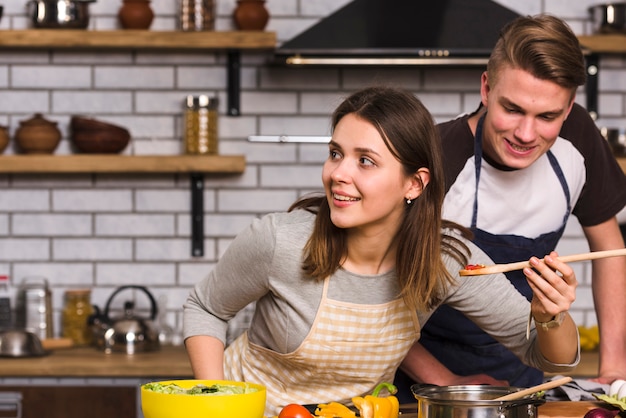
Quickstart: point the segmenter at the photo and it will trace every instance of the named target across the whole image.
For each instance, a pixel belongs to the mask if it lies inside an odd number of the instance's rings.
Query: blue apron
[[[485,373],[497,379],[507,380],[511,386],[527,387],[541,383],[543,379],[543,373],[539,370],[524,365],[515,355],[484,332],[461,313],[444,304],[436,310],[423,329],[420,343],[455,374],[466,375]],[[563,224],[558,230],[543,234],[533,239],[517,235],[495,235],[476,227],[478,211],[478,185],[481,173],[483,116],[478,122],[475,139],[475,163],[476,183],[471,230],[474,235],[473,242],[485,252],[496,263],[507,263],[526,260],[533,256],[543,257],[555,248],[565,228],[571,209],[569,189],[560,166],[551,151],[547,151],[547,157],[562,187],[567,203],[567,210],[563,217]],[[516,271],[505,274],[513,284],[529,301],[532,297],[532,291],[522,271]]]

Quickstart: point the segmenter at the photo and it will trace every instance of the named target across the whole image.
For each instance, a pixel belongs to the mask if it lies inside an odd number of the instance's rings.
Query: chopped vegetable
[[[617,410],[610,410],[603,408],[596,408],[589,410],[584,416],[584,418],[612,418],[616,416],[619,411]]]
[[[315,411],[315,417],[332,418],[352,418],[357,417],[355,413],[343,404],[336,402],[332,402],[325,404],[319,404]]]
[[[242,386],[232,385],[215,384],[210,386],[199,384],[187,389],[181,387],[174,383],[164,384],[156,382],[151,383],[147,383],[143,385],[144,389],[159,393],[172,394],[204,395],[221,395],[244,394],[258,391],[258,389],[250,387],[246,385]]]
[[[351,399],[359,409],[361,418],[398,418],[399,412],[399,400],[393,395],[397,392],[397,388],[393,385],[389,383],[380,383],[371,394],[364,397],[355,397]],[[380,391],[384,388],[389,391],[390,395],[386,397],[379,397]]]
[[[303,406],[298,404],[289,404],[283,407],[277,418],[313,418],[312,414]]]
[[[465,270],[475,270],[485,268],[486,266],[482,264],[469,264],[465,266]]]

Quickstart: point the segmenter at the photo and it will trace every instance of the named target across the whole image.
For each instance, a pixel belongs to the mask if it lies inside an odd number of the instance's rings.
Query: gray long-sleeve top
[[[275,213],[256,220],[234,240],[211,272],[193,288],[184,306],[184,338],[206,334],[225,342],[228,322],[239,311],[253,301],[257,301],[248,336],[251,342],[281,353],[290,353],[300,345],[310,330],[321,300],[323,283],[304,276],[301,267],[303,248],[311,233],[315,216],[303,209],[288,213]],[[456,286],[451,286],[444,302],[462,312],[529,365],[548,372],[564,372],[572,369],[578,362],[578,357],[573,364],[553,364],[541,356],[533,327],[530,340],[526,340],[526,326],[530,307],[528,302],[502,274],[480,276],[458,277]],[[341,301],[364,304],[381,304],[397,298],[400,290],[394,271],[376,275],[362,275],[339,269],[330,279],[328,297]],[[463,240],[472,251],[471,264],[492,264],[491,260],[471,242]],[[455,275],[463,266],[450,257],[444,257],[447,269]],[[420,324],[425,324],[432,312],[418,313]]]

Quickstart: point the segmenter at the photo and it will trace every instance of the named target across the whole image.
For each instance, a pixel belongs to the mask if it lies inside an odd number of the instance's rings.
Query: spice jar
[[[218,154],[217,123],[217,112],[218,98],[210,98],[205,95],[201,96],[187,96],[185,103],[186,106],[184,116],[184,134],[185,152],[188,154]]]
[[[214,30],[215,18],[215,0],[180,0],[180,23],[182,31],[193,31]]]
[[[79,290],[69,290],[65,292],[65,301],[62,313],[62,331],[63,337],[71,339],[75,345],[80,346],[91,345],[93,334],[88,323],[89,318],[93,313],[93,308],[90,301],[91,290],[87,289],[81,289]]]

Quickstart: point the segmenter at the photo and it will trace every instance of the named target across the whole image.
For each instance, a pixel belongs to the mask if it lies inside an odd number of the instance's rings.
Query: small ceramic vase
[[[55,150],[59,143],[61,138],[61,133],[57,126],[57,122],[46,120],[41,114],[36,113],[32,118],[24,121],[20,121],[20,126],[15,133],[15,139],[18,146],[22,152],[29,154],[51,154]]]
[[[269,19],[269,13],[265,6],[265,0],[237,0],[237,6],[233,13],[233,18],[236,25],[239,30],[263,31],[267,24]]]
[[[150,0],[123,0],[123,3],[118,13],[118,19],[123,29],[149,29],[154,18],[154,13],[150,5]]]

